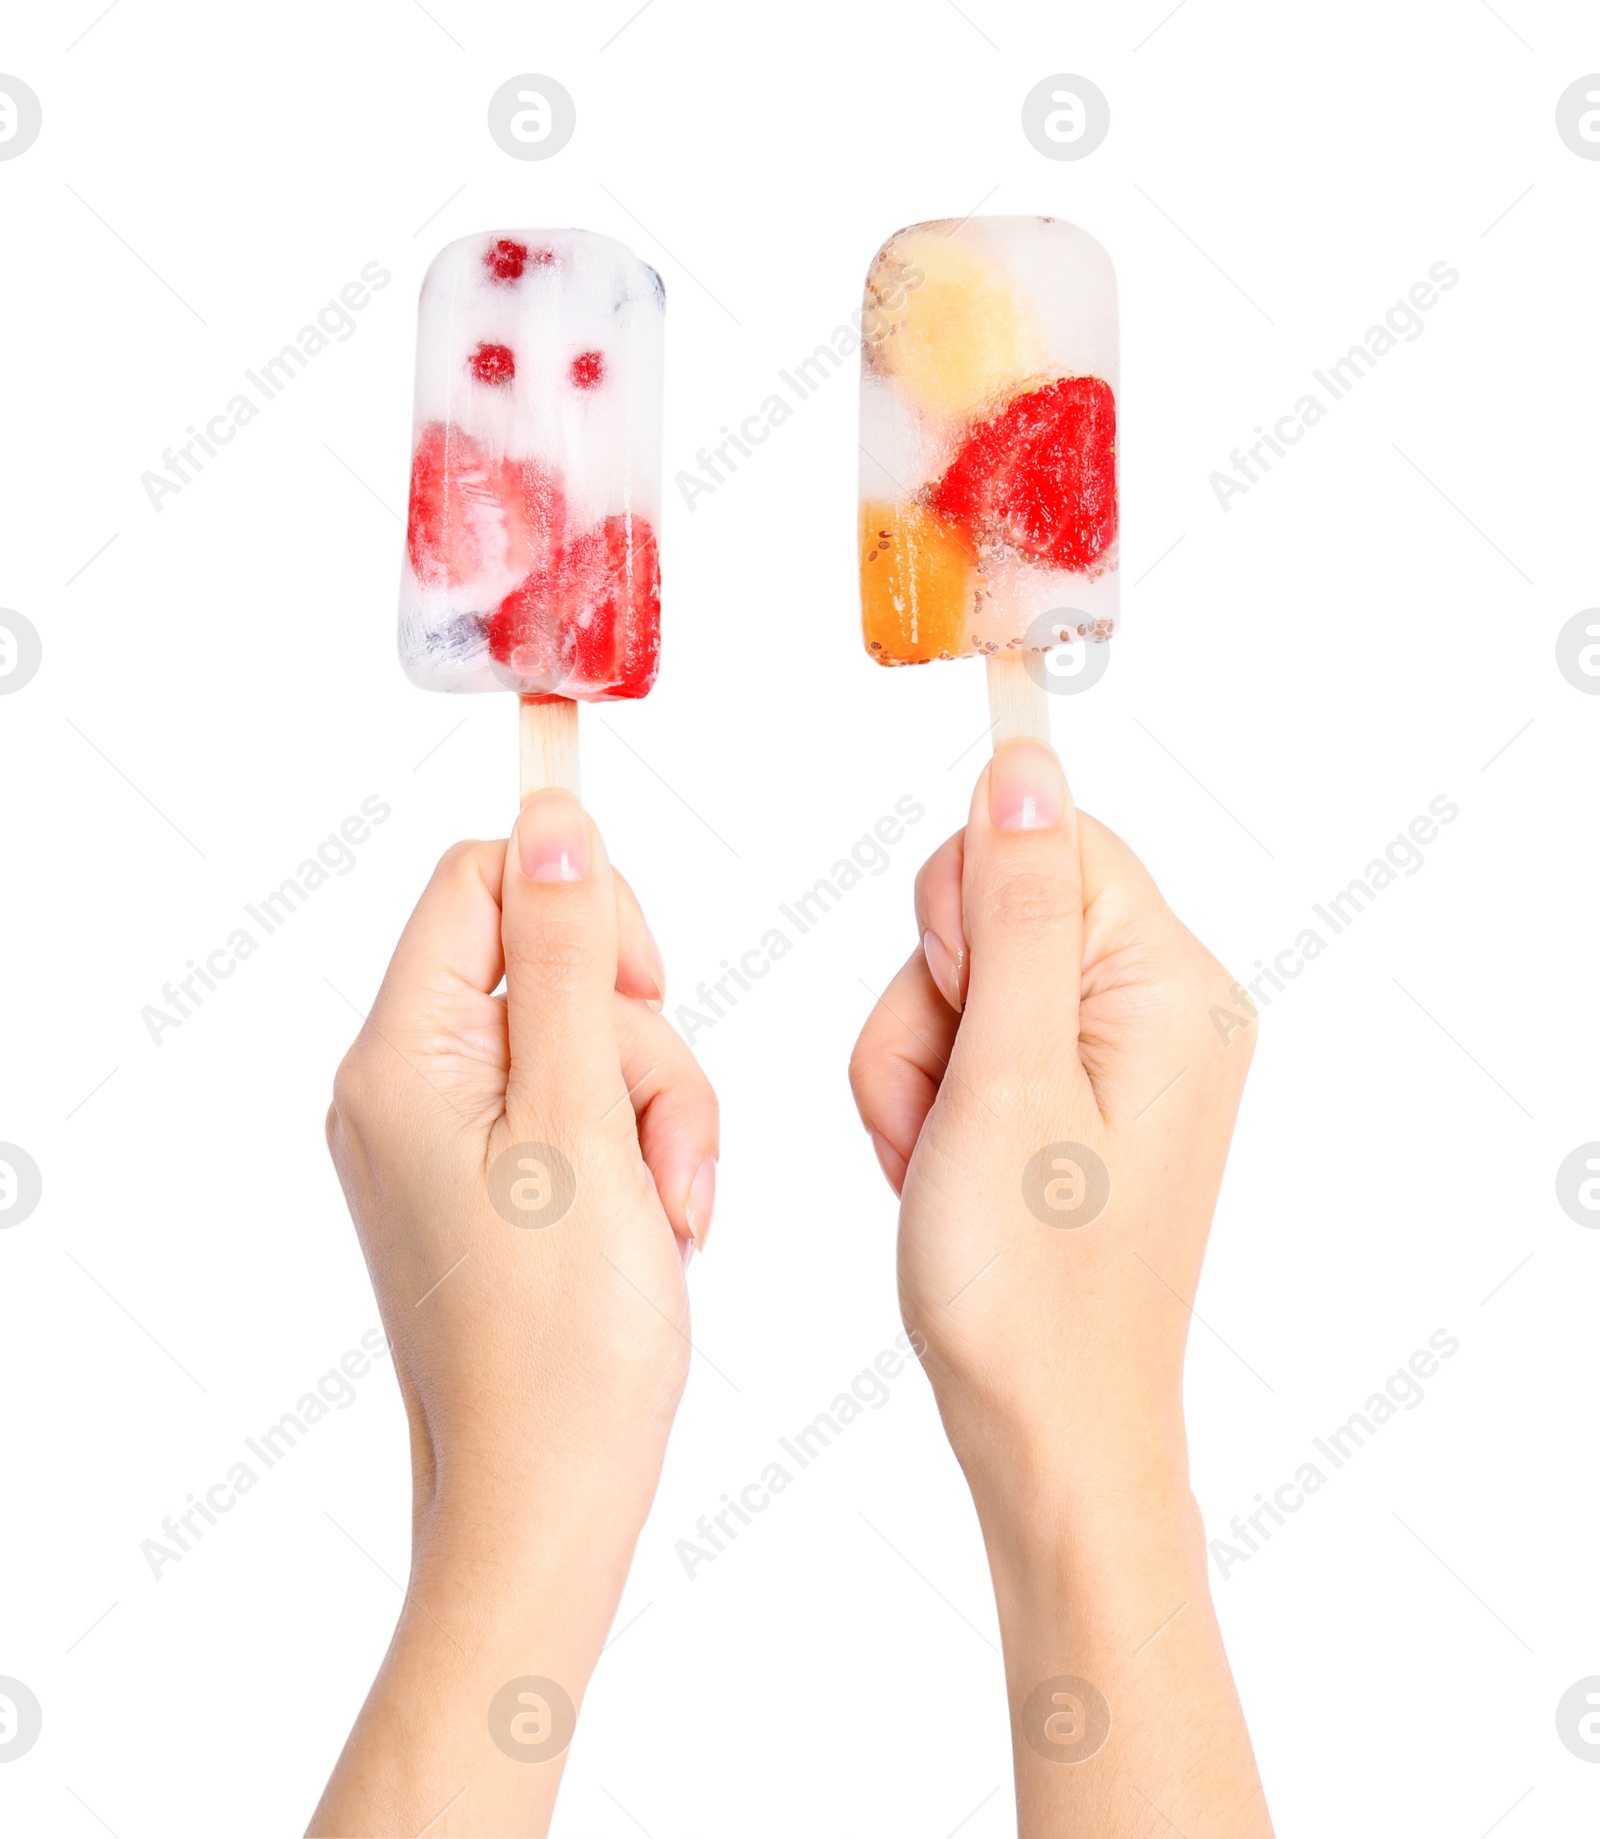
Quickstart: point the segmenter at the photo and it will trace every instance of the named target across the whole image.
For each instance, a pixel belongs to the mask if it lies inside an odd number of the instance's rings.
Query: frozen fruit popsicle
[[[658,528],[661,490],[663,288],[659,276],[619,243],[589,231],[512,229],[465,237],[443,248],[426,273],[420,296],[409,513],[399,604],[399,650],[406,673],[417,685],[441,691],[512,690],[522,695],[524,795],[540,783],[576,783],[576,702],[642,698],[655,680],[659,651]]]
[[[1028,655],[1077,639],[1103,641],[1114,631],[1118,615],[1117,306],[1114,270],[1103,248],[1080,228],[1047,216],[921,222],[898,232],[881,248],[868,274],[863,311],[859,541],[864,643],[877,663],[896,666],[975,654],[987,657],[996,733],[1047,732],[1044,695],[1027,676]]]

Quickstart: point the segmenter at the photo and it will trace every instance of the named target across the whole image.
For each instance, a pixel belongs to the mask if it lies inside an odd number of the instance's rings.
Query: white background
[[[664,668],[648,703],[584,713],[585,795],[652,916],[680,1000],[909,793],[929,815],[733,1014],[695,1041],[725,1104],[721,1196],[709,1254],[692,1271],[697,1359],[654,1514],[570,1761],[557,1830],[588,1835],[1005,1834],[1013,1817],[1002,1675],[980,1539],[920,1373],[912,1372],[693,1583],[673,1550],[894,1337],[894,1208],[848,1098],[845,1060],[871,998],[910,948],[914,868],[964,814],[987,713],[977,665],[883,673],[860,652],[854,576],[855,378],[836,377],[691,514],[669,479],[848,316],[877,243],[904,222],[982,210],[1066,215],[1107,244],[1122,284],[1125,617],[1106,680],[1054,710],[1078,800],[1132,840],[1185,920],[1238,971],[1277,951],[1438,794],[1461,816],[1268,1012],[1213,1237],[1187,1375],[1196,1486],[1215,1536],[1441,1328],[1462,1344],[1426,1390],[1216,1594],[1281,1832],[1566,1835],[1595,1830],[1600,1779],[1556,1739],[1557,1698],[1600,1666],[1591,1431],[1600,1241],[1556,1206],[1556,1165],[1599,1131],[1591,795],[1600,707],[1556,671],[1555,633],[1594,602],[1599,171],[1557,138],[1555,98],[1600,63],[1593,9],[1538,0],[1295,7],[1237,0],[1107,6],[824,0],[783,13],[730,4],[518,8],[471,0],[245,9],[145,0],[79,4],[11,11],[0,64],[40,94],[43,136],[0,172],[1,600],[43,632],[44,670],[0,707],[5,860],[0,1134],[38,1159],[44,1203],[0,1244],[0,1670],[38,1693],[45,1734],[0,1776],[0,1827],[19,1834],[275,1834],[301,1829],[386,1643],[408,1557],[403,1415],[386,1365],[158,1583],[139,1550],[378,1319],[321,1137],[330,1078],[430,865],[453,838],[503,834],[515,804],[514,702],[415,692],[393,661],[417,282],[446,240],[495,225],[582,225],[620,237],[668,284]],[[374,792],[394,816],[198,1014],[153,1046],[139,1011]],[[394,282],[191,486],[153,512],[138,478],[374,258]],[[1207,477],[1442,259],[1461,282],[1260,486],[1220,509]],[[554,74],[577,99],[576,137],[548,164],[511,161],[485,131],[488,95],[521,71]],[[1083,72],[1110,98],[1110,137],[1079,164],[1041,158],[1019,129],[1022,96],[1053,72]]]

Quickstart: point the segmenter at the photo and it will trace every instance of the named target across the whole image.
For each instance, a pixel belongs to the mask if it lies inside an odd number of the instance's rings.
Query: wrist
[[[603,1504],[553,1496],[542,1514],[499,1512],[480,1493],[472,1501],[435,1499],[419,1518],[399,1626],[311,1828],[316,1833],[430,1831],[442,1810],[461,1804],[452,1830],[544,1834],[586,1688],[615,1617],[636,1536],[636,1525],[607,1519]]]
[[[501,1614],[523,1599],[535,1604],[557,1590],[574,1603],[614,1604],[624,1583],[654,1489],[654,1476],[636,1488],[621,1485],[617,1477],[554,1480],[529,1477],[474,1480],[471,1486],[438,1487],[419,1505],[414,1519],[412,1575],[461,1602],[481,1597],[501,1605]]]
[[[1011,1601],[1021,1614],[1041,1609],[1043,1598],[1083,1592],[1116,1592],[1122,1580],[1156,1579],[1205,1570],[1204,1530],[1190,1486],[1181,1410],[1161,1414],[1141,1413],[1131,1422],[1101,1425],[1101,1434],[1047,1435],[1036,1423],[1011,1435],[990,1434],[958,1448],[982,1528],[1003,1622]]]
[[[636,1542],[637,1528],[578,1510],[570,1501],[542,1516],[493,1514],[476,1502],[433,1513],[416,1538],[400,1621],[384,1668],[402,1703],[441,1694],[470,1712],[465,1721],[477,1742],[490,1701],[510,1681],[531,1676],[555,1682],[575,1713],[615,1619]]]
[[[1185,1501],[1189,1494],[1187,1444],[1180,1389],[1132,1383],[1099,1386],[1092,1398],[1081,1387],[1063,1387],[1060,1401],[1028,1395],[1008,1402],[965,1392],[955,1399],[940,1396],[941,1414],[983,1520],[1022,1533],[1031,1525],[1138,1511],[1141,1504]]]
[[[1174,1615],[1208,1600],[1204,1528],[1183,1464],[1170,1450],[1146,1447],[1092,1470],[1017,1469],[975,1500],[985,1541],[1008,1671],[1019,1678],[1058,1673],[1097,1677],[1133,1653]]]

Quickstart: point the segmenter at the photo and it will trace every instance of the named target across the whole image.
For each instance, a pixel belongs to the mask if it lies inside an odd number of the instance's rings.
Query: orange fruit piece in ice
[[[860,566],[864,640],[870,655],[882,664],[904,664],[957,655],[970,649],[969,634],[977,587],[976,554],[970,537],[958,526],[918,506],[899,502],[869,500],[860,507]]]
[[[915,226],[898,234],[879,254],[868,277],[863,322],[864,351],[869,364],[889,378],[918,410],[936,417],[953,418],[986,413],[1002,405],[1044,362],[1029,308],[1002,272],[950,234],[961,226],[940,223]]]

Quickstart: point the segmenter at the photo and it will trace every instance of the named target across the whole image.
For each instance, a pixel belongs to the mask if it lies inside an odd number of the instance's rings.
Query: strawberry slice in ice
[[[548,469],[530,460],[491,459],[476,440],[451,424],[430,423],[422,431],[413,460],[407,533],[408,554],[418,579],[428,587],[466,588],[482,577],[500,576],[490,591],[500,593],[506,578],[548,567],[564,537],[565,499],[560,483]]]
[[[1022,394],[971,433],[935,489],[930,505],[938,514],[965,525],[977,539],[999,539],[1028,558],[1068,572],[1086,572],[1116,538],[1118,519],[1116,484],[1116,410],[1112,389],[1100,378],[1077,375]]]
[[[570,544],[561,563],[567,578],[575,670],[580,682],[609,685],[609,695],[619,698],[644,697],[656,679],[659,657],[659,562],[654,532],[644,518],[616,515]]]
[[[408,554],[418,579],[426,586],[458,586],[470,581],[506,549],[506,532],[500,492],[490,463],[476,442],[453,426],[436,422],[424,427],[413,458],[407,529]]]
[[[654,533],[644,518],[616,515],[565,545],[550,567],[534,570],[500,605],[488,624],[490,654],[529,688],[581,698],[630,699],[645,696],[655,680],[659,656],[659,565]]]
[[[491,657],[516,677],[518,687],[526,693],[556,693],[571,672],[563,656],[563,635],[557,608],[558,589],[557,572],[553,568],[540,573],[531,573],[502,601],[488,621],[486,635]]]
[[[505,519],[507,539],[504,561],[512,571],[520,575],[547,570],[555,560],[565,536],[567,513],[565,495],[559,478],[549,468],[532,459],[505,459],[494,468],[494,481]]]

